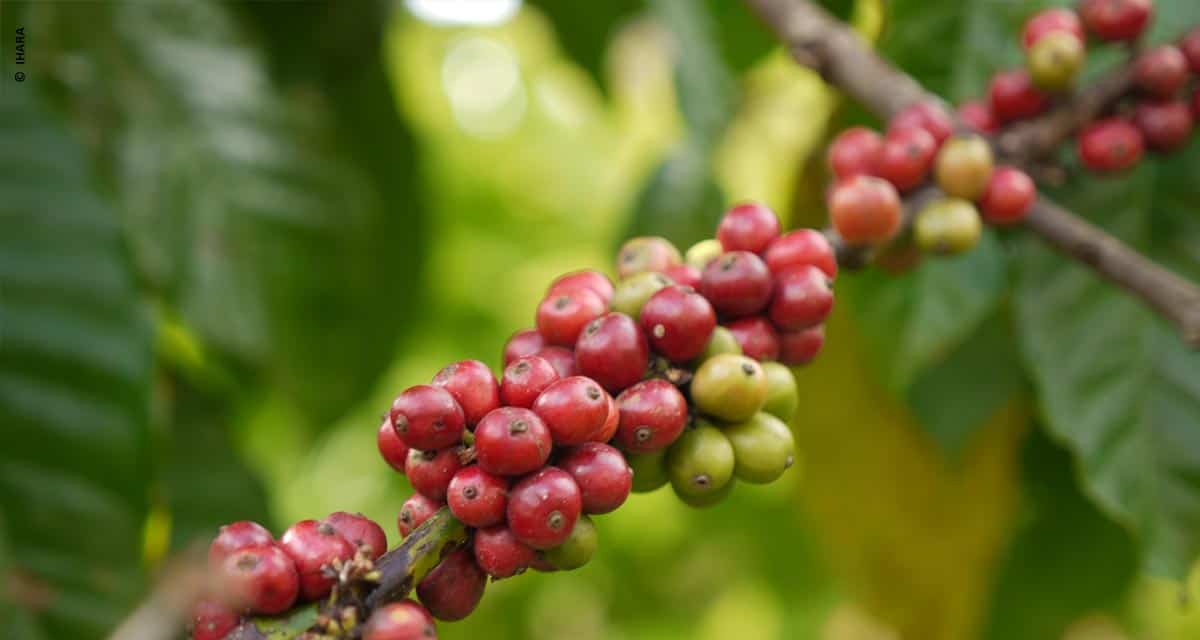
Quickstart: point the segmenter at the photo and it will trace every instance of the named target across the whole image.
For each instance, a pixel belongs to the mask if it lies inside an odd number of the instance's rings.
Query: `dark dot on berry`
[[[636,441],[643,443],[649,440],[652,436],[652,431],[648,426],[643,426],[635,429],[634,436]]]
[[[708,487],[711,483],[711,478],[706,474],[699,474],[693,477],[693,484],[699,487],[704,488]]]
[[[591,400],[598,400],[602,397],[600,392],[598,388],[594,387],[589,387],[586,391],[587,397]]]
[[[331,536],[336,534],[336,530],[328,523],[323,522],[318,525],[318,534],[325,536]]]
[[[479,496],[478,495],[478,489],[474,486],[468,486],[463,489],[462,495],[467,499],[472,500]]]
[[[405,416],[401,415],[398,420],[394,422],[394,428],[398,433],[402,434],[406,433],[408,426],[408,422]]]
[[[752,364],[748,363],[742,363],[741,368],[745,374],[749,376],[754,374],[756,372],[756,368]]]
[[[515,435],[526,432],[528,429],[528,424],[524,420],[518,419],[510,422],[509,429],[510,435]]]
[[[553,530],[561,530],[565,525],[566,519],[561,512],[556,510],[548,514],[546,521],[547,526]]]
[[[240,556],[237,562],[238,568],[244,570],[250,570],[255,568],[259,562],[258,556],[253,554],[245,554]]]
[[[571,299],[567,296],[560,296],[555,300],[554,305],[557,310],[561,310],[565,308],[570,305]]]
[[[406,524],[411,524],[413,518],[411,514],[407,508],[401,510],[399,515],[399,519]]]

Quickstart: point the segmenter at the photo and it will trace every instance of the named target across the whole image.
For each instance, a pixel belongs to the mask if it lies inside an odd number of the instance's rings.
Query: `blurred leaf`
[[[735,79],[721,56],[714,18],[705,4],[687,0],[650,0],[651,6],[673,36],[677,48],[675,56],[675,81],[680,109],[688,128],[689,136],[696,139],[701,148],[710,148],[723,132],[733,114],[737,97]]]
[[[1068,626],[1083,615],[1118,605],[1136,573],[1137,559],[1134,543],[1128,532],[1104,516],[1080,490],[1069,453],[1039,431],[1027,440],[1022,453],[1022,483],[1025,495],[1024,518],[1004,558],[991,603],[985,637],[992,640],[1059,640]]]
[[[641,0],[608,0],[601,2],[563,2],[559,0],[525,0],[528,4],[535,7],[548,17],[556,29],[558,43],[569,56],[592,76],[598,87],[606,91],[605,60],[609,43],[621,24],[643,8],[645,3]]]
[[[13,566],[4,577],[5,588],[14,587],[37,617],[38,628],[50,638],[99,638],[136,596],[141,585],[141,527],[146,514],[148,394],[151,371],[151,328],[125,259],[116,217],[90,190],[83,149],[60,128],[49,122],[34,102],[35,81],[0,91],[0,192],[0,373],[0,422],[4,444],[0,449],[0,513],[4,514]]]
[[[678,144],[652,175],[638,196],[630,224],[622,239],[635,236],[656,235],[668,238],[682,250],[699,241],[712,236],[724,209],[724,198],[711,173],[706,154],[693,140]]]

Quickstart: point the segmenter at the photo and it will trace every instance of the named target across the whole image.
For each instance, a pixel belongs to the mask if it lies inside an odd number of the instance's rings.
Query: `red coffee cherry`
[[[716,324],[716,314],[708,300],[691,288],[674,285],[660,290],[653,295],[642,308],[639,321],[654,351],[674,362],[686,362],[700,355],[704,350]]]
[[[1049,8],[1035,14],[1026,21],[1022,34],[1022,45],[1026,51],[1030,50],[1044,35],[1055,32],[1066,32],[1074,36],[1081,42],[1086,41],[1083,25],[1078,16],[1074,11],[1064,8]]]
[[[240,617],[223,603],[215,600],[204,599],[197,602],[192,609],[191,624],[192,640],[224,640],[228,634],[240,624]]]
[[[681,264],[665,270],[662,274],[678,285],[698,289],[701,279],[701,271],[697,268],[688,264]]]
[[[505,406],[528,408],[532,406],[538,395],[559,378],[559,374],[549,362],[540,356],[525,356],[514,361],[506,367],[500,385],[500,399]]]
[[[445,501],[447,489],[452,478],[462,466],[459,455],[459,449],[458,447],[427,451],[411,449],[406,464],[406,474],[413,489],[432,500],[440,502]]]
[[[381,455],[388,465],[403,474],[409,448],[396,433],[392,425],[389,417],[384,417],[377,432],[377,446]]]
[[[613,439],[619,427],[619,408],[614,398],[609,394],[608,401],[609,407],[607,416],[605,422],[595,440],[598,442],[607,442]]]
[[[339,511],[331,514],[324,519],[339,535],[357,549],[364,548],[369,548],[369,557],[376,560],[387,551],[388,547],[386,534],[380,525],[361,514],[355,514]]]
[[[1139,103],[1134,113],[1134,123],[1143,136],[1147,147],[1156,151],[1165,152],[1176,150],[1185,145],[1189,139],[1193,128],[1193,119],[1189,105],[1181,98],[1162,101],[1147,101]]]
[[[413,493],[403,504],[397,518],[397,527],[401,536],[405,537],[431,517],[441,508],[442,503],[430,499],[419,493]]]
[[[217,567],[231,554],[242,549],[255,546],[268,546],[274,544],[275,540],[270,532],[260,524],[250,521],[238,521],[220,527],[218,534],[210,544],[208,552],[208,563],[211,568]]]
[[[509,482],[506,478],[488,473],[475,464],[459,470],[449,484],[447,503],[454,516],[465,525],[472,527],[485,527],[504,522],[506,511]]]
[[[773,241],[764,254],[764,259],[770,272],[774,275],[793,267],[810,265],[818,268],[830,278],[835,278],[838,270],[835,252],[827,237],[817,229],[798,229],[788,233]]]
[[[387,604],[379,608],[372,614],[363,631],[363,640],[436,640],[437,636],[432,615],[423,607],[410,599]]]
[[[477,530],[474,537],[473,547],[476,564],[486,573],[496,579],[508,578],[524,572],[535,561],[536,551],[519,541],[507,526],[500,524],[494,526]]]
[[[1200,74],[1200,26],[1188,32],[1179,42],[1179,47],[1187,61],[1190,71],[1195,74]]]
[[[771,275],[765,263],[755,254],[744,251],[735,251],[724,254],[708,263],[703,271],[700,291],[703,296],[708,299],[717,312],[730,317],[746,316],[759,312],[767,305],[771,294]]]
[[[475,563],[473,556],[467,549],[460,547],[447,554],[434,569],[425,576],[417,586],[417,595],[433,616],[439,620],[452,621],[460,620],[466,617],[476,608],[484,593],[487,576]]]
[[[643,271],[661,272],[672,266],[682,263],[682,257],[677,248],[664,238],[658,237],[636,237],[627,241],[620,249],[617,256],[617,267],[619,278],[623,279]]]
[[[1085,167],[1094,172],[1101,173],[1110,173],[1125,170],[1137,164],[1142,158],[1144,143],[1141,133],[1135,126],[1122,118],[1110,118],[1092,123],[1079,134],[1078,147],[1078,154]]]
[[[616,398],[620,420],[615,442],[624,450],[630,453],[648,453],[660,450],[674,442],[686,426],[688,418],[688,402],[675,386],[663,379],[651,379],[630,387]]]
[[[454,398],[462,408],[468,426],[473,426],[486,414],[499,406],[499,384],[490,368],[479,360],[464,360],[446,366],[433,378],[432,385],[446,389]]]
[[[807,328],[824,322],[831,311],[834,301],[834,296],[828,276],[816,267],[807,266],[794,268],[776,275],[775,289],[769,311],[771,321],[782,330],[795,330]]]
[[[1034,116],[1046,109],[1050,103],[1045,95],[1039,91],[1033,83],[1027,71],[1022,69],[999,72],[993,76],[989,88],[989,105],[992,113],[998,122],[1005,123]]]
[[[588,289],[579,288],[565,293],[557,293],[546,297],[538,306],[536,316],[536,324],[539,331],[549,344],[569,347],[573,346],[584,326],[607,311],[607,304],[596,294]]]
[[[748,251],[752,253],[761,253],[772,240],[779,236],[780,224],[777,215],[763,203],[749,202],[735,205],[721,218],[715,235],[725,251]]]
[[[867,245],[883,243],[891,239],[899,230],[901,222],[901,208],[900,199],[895,187],[883,179],[865,176],[858,176],[837,185],[830,196],[828,204],[832,225],[841,237],[850,245]]]
[[[294,560],[278,545],[266,545],[245,547],[226,556],[219,568],[217,581],[222,599],[238,613],[274,615],[288,610],[295,602],[300,589],[300,581]]]
[[[1161,45],[1139,55],[1134,65],[1134,81],[1138,88],[1149,95],[1161,98],[1171,98],[1186,84],[1188,76],[1188,62],[1179,48],[1172,45]]]
[[[1192,93],[1191,106],[1193,120],[1200,119],[1200,86]]]
[[[992,113],[989,104],[981,100],[972,100],[962,103],[958,108],[959,118],[973,130],[980,133],[992,133],[997,130],[998,126]]]
[[[475,432],[476,462],[481,469],[495,475],[514,476],[533,472],[544,465],[552,449],[551,433],[542,420],[531,410],[515,407],[503,407],[488,414],[478,425]]]
[[[608,417],[608,395],[595,380],[582,376],[575,376],[556,381],[539,395],[532,408],[546,425],[556,446],[572,446],[595,439],[601,432]]]
[[[430,385],[417,385],[406,390],[394,400],[390,413],[392,424],[403,442],[411,448],[426,450],[445,448],[460,443],[465,427],[465,416],[462,409],[447,390]]]
[[[511,490],[507,512],[509,527],[518,540],[535,549],[547,549],[557,546],[566,540],[581,513],[582,507],[580,491],[578,486],[570,475],[558,468],[549,466],[520,480]]]
[[[780,333],[780,362],[787,365],[794,366],[806,364],[815,358],[824,344],[824,324],[815,327],[798,331]]]
[[[315,520],[303,520],[291,526],[282,536],[279,545],[293,561],[299,576],[301,597],[305,600],[315,600],[325,597],[337,580],[326,576],[323,568],[332,566],[335,561],[348,561],[354,556],[354,547],[337,533],[335,529],[327,523],[322,523]]]
[[[725,325],[729,330],[741,348],[743,355],[761,361],[772,361],[778,359],[780,345],[776,328],[765,316],[754,316],[743,318]]]
[[[893,116],[889,122],[889,135],[901,129],[912,128],[924,129],[935,139],[936,145],[939,145],[954,132],[954,123],[948,112],[940,103],[933,101],[922,101],[910,105]]]
[[[572,476],[580,490],[583,514],[602,514],[612,512],[628,499],[632,486],[633,472],[622,454],[612,446],[596,442],[589,442],[567,451],[559,461],[559,467]]]
[[[503,356],[505,367],[517,358],[535,354],[546,345],[544,339],[536,329],[525,329],[516,332],[510,337],[505,346]]]
[[[876,131],[860,126],[846,129],[836,136],[828,148],[827,159],[830,168],[836,179],[844,179],[859,175],[875,175],[882,152],[883,139]]]
[[[634,384],[644,376],[649,360],[649,347],[646,339],[633,319],[619,312],[611,312],[597,319],[587,326],[576,344],[575,355],[579,373],[595,380],[611,393],[616,393]]]
[[[1101,40],[1110,41],[1123,41],[1136,39],[1148,24],[1153,13],[1153,0],[1081,0],[1078,7],[1079,16],[1087,29]]]
[[[938,147],[940,143],[925,129],[913,126],[893,127],[884,142],[877,172],[878,177],[885,179],[901,191],[907,191],[923,183],[929,175]]]
[[[1030,177],[1020,170],[1010,166],[999,166],[993,172],[979,203],[979,209],[982,216],[989,224],[1002,225],[1018,222],[1025,217],[1036,198],[1036,186]]]
[[[611,302],[614,291],[614,285],[608,277],[596,270],[581,270],[562,275],[555,279],[546,292],[546,298],[580,288],[588,289],[599,296],[606,306]]]
[[[549,362],[561,378],[569,377],[577,374],[578,370],[574,352],[569,348],[558,346],[545,346],[534,354]]]

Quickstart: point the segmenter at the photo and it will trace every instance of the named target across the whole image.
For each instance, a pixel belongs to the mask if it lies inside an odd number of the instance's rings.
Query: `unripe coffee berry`
[[[720,430],[707,423],[698,423],[696,427],[683,434],[667,453],[666,462],[672,487],[681,498],[689,497],[700,498],[717,494],[732,480],[735,463],[734,450],[729,440]]]
[[[947,140],[937,155],[935,166],[935,176],[939,187],[949,196],[973,200],[977,199],[985,190],[994,167],[993,155],[990,146],[981,136],[954,136]]]
[[[703,240],[698,242],[688,249],[685,255],[685,263],[701,271],[707,266],[708,262],[722,254],[724,250],[719,240],[714,238]]]
[[[542,420],[531,410],[515,407],[503,407],[488,414],[478,425],[475,432],[476,462],[481,469],[495,475],[514,476],[529,473],[541,468],[549,457],[552,447],[551,433]]]
[[[695,369],[705,361],[717,355],[725,354],[744,355],[736,337],[728,328],[721,326],[716,326],[703,352],[691,362],[691,368]]]
[[[666,470],[665,459],[666,449],[644,454],[626,454],[626,460],[633,473],[633,480],[631,491],[637,493],[646,493],[656,490],[669,483],[669,477]]]
[[[221,564],[216,578],[221,596],[230,607],[241,613],[272,615],[284,612],[294,604],[300,591],[300,580],[294,560],[279,545],[267,545],[246,547],[227,555]]]
[[[982,225],[979,214],[974,205],[969,201],[956,198],[945,198],[934,201],[917,213],[913,225],[914,237],[918,246],[925,252],[941,255],[954,255],[968,251],[976,246],[980,238]]]
[[[877,175],[890,183],[899,191],[907,191],[923,183],[929,174],[939,143],[928,130],[914,126],[893,127],[889,132],[884,142],[877,170]]]
[[[559,374],[549,362],[540,356],[524,356],[507,365],[502,377],[499,395],[504,406],[530,408],[540,393],[560,378]]]
[[[700,270],[688,264],[682,264],[667,269],[662,274],[676,284],[696,289],[699,287],[702,274]]]
[[[500,405],[499,384],[491,370],[486,364],[477,360],[464,360],[446,366],[433,378],[432,385],[446,389],[455,399],[463,410],[468,426],[473,426],[486,414]]]
[[[585,566],[590,560],[598,547],[598,532],[592,520],[586,515],[582,515],[573,528],[569,537],[561,544],[544,552],[543,557],[559,570],[573,570]]]
[[[506,343],[503,354],[503,358],[505,366],[518,358],[535,354],[546,345],[545,340],[536,329],[524,329],[513,334]]]
[[[329,593],[336,580],[326,575],[324,568],[332,566],[336,561],[346,562],[354,556],[354,547],[337,533],[336,529],[326,523],[322,523],[315,520],[304,520],[292,525],[281,537],[279,545],[295,563],[300,582],[300,592],[302,599],[311,601],[322,598]]]
[[[440,502],[444,501],[449,483],[461,466],[458,448],[448,448],[434,451],[411,450],[406,465],[406,476],[414,489],[432,500]]]
[[[1065,33],[1074,37],[1081,43],[1086,40],[1082,22],[1074,11],[1064,8],[1049,8],[1035,14],[1026,21],[1022,33],[1022,45],[1028,51],[1046,35],[1053,33]]]
[[[486,585],[486,575],[475,563],[472,553],[460,547],[447,554],[419,583],[416,590],[418,596],[431,615],[439,620],[452,621],[460,620],[468,616],[477,606],[483,595]]]
[[[192,640],[225,640],[226,636],[237,627],[240,621],[239,615],[223,603],[218,601],[205,599],[196,603],[192,610],[191,617],[191,624]]]
[[[979,202],[980,213],[988,223],[999,225],[1015,223],[1024,219],[1036,198],[1036,186],[1030,177],[1020,170],[1009,166],[1000,166],[995,169]]]
[[[596,439],[602,430],[609,415],[609,396],[595,380],[582,376],[573,376],[553,383],[541,393],[531,408],[546,425],[556,446],[570,446]]]
[[[587,289],[599,296],[606,306],[611,302],[614,291],[614,286],[607,276],[595,270],[582,270],[562,275],[555,279],[547,290],[546,297],[569,292],[579,288]]]
[[[691,383],[691,397],[699,410],[720,419],[730,421],[740,421],[748,419],[763,407],[768,389],[765,375],[760,364],[749,357],[725,354],[716,356],[704,362],[696,372]]]
[[[998,129],[997,124],[988,104],[981,100],[972,100],[962,103],[958,108],[959,118],[969,127],[973,130],[980,133],[992,133]]]
[[[901,203],[895,187],[882,179],[865,176],[857,176],[835,186],[830,196],[828,206],[833,227],[848,244],[856,246],[879,244],[892,239],[899,230],[901,221]]]
[[[617,255],[617,268],[618,274],[621,279],[627,278],[635,274],[648,271],[659,272],[682,262],[682,257],[677,248],[664,238],[658,237],[636,237],[629,240],[622,246]]]
[[[1078,7],[1079,16],[1088,30],[1102,40],[1109,41],[1126,41],[1136,39],[1146,27],[1153,13],[1153,0],[1081,0]]]
[[[852,127],[843,131],[835,137],[828,148],[827,157],[829,166],[836,179],[844,179],[859,175],[874,175],[877,169],[883,146],[883,139],[877,132],[865,127]]]
[[[954,124],[947,110],[938,102],[926,100],[910,105],[893,116],[889,122],[888,136],[899,130],[909,128],[917,128],[925,130],[934,138],[936,144],[939,145],[954,132]]]
[[[511,490],[507,511],[507,518],[509,527],[518,540],[535,549],[548,549],[562,544],[570,534],[582,511],[581,493],[578,486],[570,475],[555,467],[547,467],[520,480]]]
[[[580,490],[583,514],[602,514],[612,512],[625,502],[632,488],[633,472],[622,454],[611,446],[597,442],[589,442],[569,450],[558,460],[558,466],[573,477]]]
[[[779,354],[779,342],[777,332],[774,325],[765,316],[752,316],[731,322],[726,326],[738,342],[744,355],[761,362],[777,359]],[[774,309],[774,300],[771,307]]]
[[[999,72],[994,75],[989,86],[989,106],[994,117],[1001,123],[1005,123],[1034,116],[1046,109],[1049,103],[1046,97],[1034,85],[1030,76],[1024,69]]]
[[[617,393],[639,381],[645,374],[649,360],[649,347],[645,336],[630,316],[617,312],[613,312],[596,319],[585,328],[576,345],[575,358],[579,373],[599,382],[609,393]]]
[[[686,362],[702,353],[716,325],[716,315],[712,306],[705,297],[690,288],[674,285],[661,290],[651,297],[643,307],[639,319],[641,327],[655,352],[675,362]]]
[[[405,537],[435,514],[442,507],[442,503],[430,499],[419,493],[415,493],[403,503],[397,517],[397,527],[401,536]]]
[[[1144,142],[1140,131],[1132,124],[1122,118],[1110,118],[1095,122],[1087,127],[1079,134],[1078,145],[1078,154],[1083,165],[1091,171],[1099,173],[1111,173],[1126,170],[1137,164],[1143,158]]]
[[[761,253],[771,241],[778,237],[780,232],[780,225],[777,215],[763,203],[749,202],[736,205],[727,211],[718,224],[716,236],[725,251],[747,251],[753,253]]]
[[[831,311],[834,303],[834,296],[828,276],[818,268],[810,266],[802,266],[776,274],[775,287],[769,311],[771,322],[781,330],[795,330],[807,328],[824,322]],[[760,360],[748,349],[744,341],[740,340],[745,354]],[[778,344],[776,338],[772,355],[778,356]]]
[[[825,334],[824,325],[799,331],[785,332],[780,332],[780,362],[784,364],[794,366],[806,364],[815,358],[823,346]]]
[[[432,616],[425,608],[411,600],[401,600],[403,601],[386,604],[374,611],[363,631],[362,640],[436,640],[437,636]]]
[[[342,511],[338,511],[331,514],[324,519],[325,523],[334,528],[336,532],[356,549],[366,549],[371,560],[377,559],[387,551],[388,547],[386,534],[380,525],[361,514],[353,514]]]
[[[1038,88],[1050,91],[1061,91],[1071,86],[1083,65],[1086,55],[1082,40],[1067,32],[1058,31],[1045,34],[1029,51],[1027,61],[1028,70],[1032,81]]]
[[[607,311],[608,305],[596,294],[588,289],[581,288],[562,293],[556,293],[548,296],[537,306],[536,323],[539,331],[549,344],[568,347],[573,346],[584,326]]]
[[[645,272],[634,275],[627,279],[623,280],[617,285],[612,304],[612,310],[625,314],[636,319],[645,303],[658,291],[675,283],[671,278],[663,273],[653,272]]]
[[[835,252],[824,233],[814,229],[797,229],[781,236],[770,244],[763,256],[769,271],[776,275],[792,267],[815,266],[831,279],[836,277],[838,271]]]
[[[486,573],[496,579],[508,578],[517,575],[530,567],[536,557],[536,551],[518,540],[507,526],[501,524],[477,530],[473,542],[474,557],[478,566]]]
[[[477,465],[472,465],[459,470],[450,482],[447,493],[447,504],[454,516],[461,522],[470,527],[486,527],[502,523],[506,515],[507,497],[509,482],[507,478],[486,472]]]
[[[210,544],[208,552],[208,562],[210,567],[214,568],[221,565],[227,556],[241,549],[256,546],[268,546],[274,544],[274,539],[271,533],[260,524],[250,521],[238,521],[220,527],[218,534]]]
[[[377,447],[381,455],[387,464],[397,471],[403,474],[409,448],[400,438],[393,427],[390,418],[385,416],[377,432]]]
[[[1134,114],[1134,123],[1142,134],[1147,147],[1155,151],[1166,152],[1179,149],[1187,143],[1193,129],[1193,119],[1189,105],[1185,101],[1178,99],[1161,101],[1147,101],[1139,103]]]
[[[631,453],[646,453],[663,449],[676,439],[686,426],[688,415],[687,401],[675,386],[663,379],[651,379],[636,384],[622,392],[616,399],[620,414],[620,424],[616,437],[617,444],[624,450]]]
[[[768,391],[762,411],[772,415],[786,422],[791,422],[799,405],[799,394],[797,384],[794,376],[788,367],[778,362],[763,362],[762,366],[768,383]]]
[[[724,254],[708,264],[702,275],[700,291],[703,296],[708,299],[716,311],[724,316],[737,317],[754,314],[766,307],[771,294],[771,277],[766,265],[757,255],[744,251],[735,251]]]
[[[746,421],[725,426],[723,431],[733,448],[735,461],[734,476],[740,480],[756,484],[763,484],[774,482],[794,463],[795,445],[791,430],[778,418],[763,411]]]
[[[1180,49],[1172,45],[1161,45],[1139,55],[1134,66],[1134,81],[1138,88],[1149,95],[1160,98],[1171,98],[1184,86],[1188,77],[1188,63]]]
[[[445,448],[460,443],[466,424],[464,412],[450,393],[444,389],[430,385],[418,385],[408,389],[399,395],[393,403],[390,414],[393,426],[400,437],[410,448],[426,450]]]

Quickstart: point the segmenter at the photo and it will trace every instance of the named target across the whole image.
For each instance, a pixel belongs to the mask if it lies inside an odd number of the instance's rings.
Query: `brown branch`
[[[878,56],[841,22],[808,0],[744,0],[789,47],[797,62],[816,69],[825,79],[881,118],[886,119],[905,107],[919,101],[941,99],[923,90],[914,79],[893,67]],[[1161,267],[1105,232],[1066,210],[1043,199],[1034,207],[1026,226],[1065,254],[1086,264],[1107,280],[1124,288],[1176,325],[1186,343],[1200,348],[1200,287]],[[1034,150],[1080,125],[1071,116],[1054,112],[1027,133],[1007,132],[1033,144]],[[1121,70],[1102,81],[1101,88],[1084,90],[1080,95],[1086,109],[1103,109],[1112,94],[1128,82],[1127,70]]]

